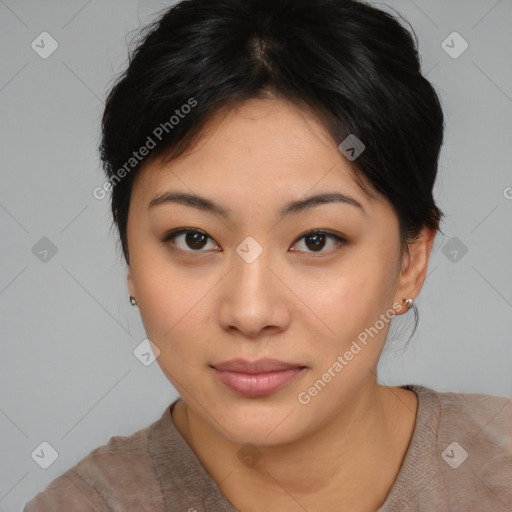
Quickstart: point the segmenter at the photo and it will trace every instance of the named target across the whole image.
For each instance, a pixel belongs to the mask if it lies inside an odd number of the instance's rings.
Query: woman
[[[417,50],[411,35],[391,15],[355,0],[183,0],[154,23],[131,56],[129,67],[109,94],[103,116],[101,154],[108,181],[94,193],[112,192],[112,210],[128,269],[129,301],[139,309],[151,347],[160,367],[180,395],[152,425],[127,437],[114,437],[55,480],[26,506],[25,511],[73,510],[230,511],[297,511],[502,510],[512,507],[512,406],[509,399],[485,395],[439,392],[419,385],[389,386],[380,385],[375,370],[394,316],[418,314],[414,301],[424,284],[431,248],[442,215],[432,196],[443,135],[443,112],[433,87],[421,74]]]

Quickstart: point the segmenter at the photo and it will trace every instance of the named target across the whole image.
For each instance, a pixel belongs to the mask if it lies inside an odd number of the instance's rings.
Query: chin
[[[292,397],[287,400],[272,401],[257,399],[246,399],[241,403],[234,404],[229,401],[218,405],[212,413],[216,421],[210,423],[220,434],[232,443],[243,445],[249,443],[259,446],[273,446],[285,444],[299,439],[306,429],[300,425],[307,419],[304,414],[305,410],[294,401]]]

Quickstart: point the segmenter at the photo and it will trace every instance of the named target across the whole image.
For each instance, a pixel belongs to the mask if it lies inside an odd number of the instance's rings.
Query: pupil
[[[205,239],[205,235],[204,235],[200,233],[190,233],[190,232],[186,234],[186,242],[189,246],[190,248],[195,249],[200,249],[205,246],[204,245],[204,240],[201,240],[201,238]]]
[[[307,245],[309,249],[322,249],[325,244],[325,235],[323,234],[315,234],[311,235],[306,236],[306,245]],[[313,241],[312,244],[308,244],[308,240]]]

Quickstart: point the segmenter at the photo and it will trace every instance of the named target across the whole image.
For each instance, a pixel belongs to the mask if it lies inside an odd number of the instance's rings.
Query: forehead
[[[178,157],[167,161],[163,158],[156,159],[141,169],[134,183],[135,195],[146,202],[151,201],[157,192],[170,187],[190,192],[196,191],[208,192],[208,195],[221,196],[232,193],[238,195],[244,190],[248,199],[271,199],[285,196],[298,198],[309,192],[341,189],[362,201],[368,201],[369,197],[362,191],[348,162],[340,153],[334,140],[317,117],[308,109],[280,99],[256,99],[247,101],[229,109],[221,110],[211,117],[198,138],[186,152]]]

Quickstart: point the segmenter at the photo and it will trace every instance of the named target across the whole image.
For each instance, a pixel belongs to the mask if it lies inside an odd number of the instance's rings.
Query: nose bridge
[[[220,321],[224,328],[234,328],[249,336],[254,336],[261,330],[270,325],[282,328],[286,322],[287,315],[277,295],[279,293],[273,281],[275,277],[268,267],[272,267],[272,263],[269,258],[271,253],[253,239],[243,241],[233,253],[232,270],[228,276],[229,284],[225,290],[221,301],[220,312]]]
[[[263,298],[259,296],[264,292],[270,291],[271,285],[270,281],[272,274],[266,266],[270,266],[269,257],[270,251],[264,250],[263,246],[251,237],[247,237],[237,248],[233,256],[233,261],[234,269],[232,278],[234,282],[234,291],[240,291],[240,293],[250,296],[254,299]]]

